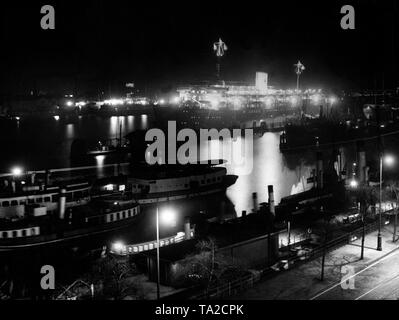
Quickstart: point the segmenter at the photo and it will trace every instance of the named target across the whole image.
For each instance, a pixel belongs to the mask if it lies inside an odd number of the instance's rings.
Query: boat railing
[[[126,245],[122,244],[118,242],[113,243],[110,249],[110,252],[115,255],[124,256],[136,254],[156,249],[157,247],[157,240],[143,243]],[[182,242],[186,240],[185,234],[182,232],[174,236],[163,238],[159,240],[159,248]],[[194,235],[194,229],[191,229],[191,237],[195,236]]]
[[[130,163],[117,163],[113,164],[105,164],[100,167],[98,166],[86,166],[78,167],[62,168],[45,170],[29,171],[25,172],[24,175],[40,174],[53,173],[69,173],[78,171],[91,170],[96,170],[100,168],[102,169],[109,168],[115,168],[119,166],[122,167],[126,167],[130,165]],[[2,173],[1,175],[0,173],[0,178],[11,177],[13,176],[13,173]]]

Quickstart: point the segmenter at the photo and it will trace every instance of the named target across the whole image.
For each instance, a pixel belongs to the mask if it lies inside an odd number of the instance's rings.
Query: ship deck
[[[193,165],[161,165],[145,166],[134,168],[132,173],[129,177],[148,180],[152,180],[165,179],[187,177],[187,176],[198,175],[210,174],[222,171],[226,169],[222,167],[216,167],[209,164],[197,164]]]

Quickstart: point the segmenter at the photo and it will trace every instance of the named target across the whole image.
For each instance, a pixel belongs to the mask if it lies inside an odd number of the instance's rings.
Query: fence
[[[214,287],[197,295],[190,297],[190,299],[198,300],[211,299],[217,299],[236,294],[241,291],[253,287],[254,284],[262,279],[269,277],[275,273],[271,268],[267,268],[258,273],[245,276],[236,280],[220,286]],[[350,243],[353,241],[354,237],[361,237],[363,230],[363,226],[357,229],[347,233],[323,245],[309,251],[305,251],[301,254],[287,259],[287,264],[293,264],[304,263],[321,256],[325,252],[330,252],[337,248]],[[365,234],[372,232],[378,229],[379,223],[380,222],[376,221],[365,225]]]
[[[349,232],[339,237],[328,242],[323,245],[308,251],[305,251],[301,254],[295,257],[287,259],[289,263],[295,263],[301,261],[307,261],[311,259],[314,259],[321,256],[324,252],[328,252],[352,242],[356,239],[362,236],[363,230],[363,226],[357,229]],[[379,223],[378,221],[375,221],[364,226],[364,230],[365,234],[372,232],[378,229]]]
[[[253,274],[248,275],[222,285],[214,287],[208,290],[201,293],[201,294],[190,297],[191,300],[203,300],[221,298],[231,296],[245,289],[251,288],[257,282],[261,279],[260,273],[255,273],[257,274],[251,273]]]

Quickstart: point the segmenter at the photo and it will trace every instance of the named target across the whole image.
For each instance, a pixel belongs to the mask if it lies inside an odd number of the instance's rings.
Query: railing
[[[63,168],[44,170],[30,171],[24,172],[24,175],[40,174],[53,173],[57,173],[72,172],[88,170],[112,168],[117,168],[118,166],[122,167],[126,167],[130,165],[129,163],[121,163],[119,164],[105,164],[101,166],[87,166],[77,167]],[[0,178],[7,177],[12,177],[14,173],[0,173]]]
[[[327,252],[332,251],[337,248],[350,243],[353,242],[355,237],[359,238],[363,232],[363,227],[359,227],[361,228],[356,229],[326,243],[318,247],[308,251],[304,250],[304,253],[288,259],[288,263],[295,263],[301,261],[306,261],[322,256],[323,252]],[[379,224],[378,220],[369,224],[365,225],[364,230],[365,234],[372,232],[378,229]]]
[[[144,243],[128,245],[124,245],[119,243],[114,243],[111,247],[110,252],[116,255],[123,256],[135,254],[152,250],[157,248],[157,241],[150,241]],[[182,242],[186,240],[185,233],[178,233],[177,235],[170,237],[160,239],[160,248],[163,247]],[[191,230],[191,237],[195,236],[194,235],[194,230]]]
[[[247,275],[230,282],[217,286],[210,288],[210,289],[199,294],[191,297],[188,299],[195,300],[199,300],[216,299],[231,296],[245,289],[251,288],[257,282],[261,279],[260,273],[256,273],[258,274],[253,274]]]
[[[243,290],[253,287],[254,284],[262,279],[266,279],[276,273],[269,267],[258,273],[245,276],[222,285],[213,287],[208,290],[202,290],[202,293],[191,295],[189,299],[194,300],[216,299],[234,295]],[[323,245],[311,250],[307,251],[297,256],[286,259],[288,264],[304,263],[308,261],[320,257],[325,252],[329,252],[344,245],[352,242],[354,236],[359,237],[363,231],[363,226],[330,241]],[[375,221],[364,226],[365,234],[372,232],[378,229],[379,221]],[[195,288],[190,290],[196,290]]]

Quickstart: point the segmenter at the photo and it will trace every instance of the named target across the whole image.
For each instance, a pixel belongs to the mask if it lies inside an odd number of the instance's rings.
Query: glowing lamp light
[[[180,102],[180,98],[176,96],[177,97],[175,97],[172,99],[172,103],[177,104]]]
[[[69,108],[70,107],[74,105],[75,104],[71,101],[67,101],[66,104]]]
[[[269,97],[268,98],[267,97],[265,101],[266,105],[267,106],[271,106],[273,103],[273,98]]]
[[[86,102],[82,101],[78,102],[75,104],[75,105],[79,107],[83,107],[86,106]]]
[[[352,181],[351,179],[350,186],[352,188],[357,188],[358,186],[358,182],[357,181],[353,179]]]
[[[160,214],[160,219],[162,223],[163,224],[167,225],[171,225],[175,224],[176,220],[176,213],[171,209],[164,209],[166,210],[162,210],[162,211]]]
[[[311,99],[313,102],[317,104],[318,103],[321,101],[321,96],[318,94],[316,94],[312,96]]]
[[[105,100],[104,103],[108,105],[117,106],[115,105],[120,105],[124,104],[124,100],[122,99],[108,99],[110,100]]]
[[[290,102],[292,105],[296,105],[298,102],[298,98],[294,96],[290,98]]]
[[[123,243],[118,241],[118,242],[113,243],[112,247],[113,251],[118,252],[120,252],[124,250],[125,246]]]
[[[395,158],[392,156],[388,155],[384,157],[384,161],[386,165],[391,166],[395,163]]]
[[[329,101],[331,105],[335,104],[337,102],[337,98],[332,96],[332,97],[329,98]]]
[[[57,122],[60,118],[60,116],[56,115],[55,117],[54,115],[54,118]]]
[[[21,176],[23,172],[23,169],[20,167],[14,167],[11,172],[13,172],[11,173],[15,176]]]
[[[108,184],[104,186],[104,189],[107,191],[113,191],[114,189],[114,185],[112,184]]]

